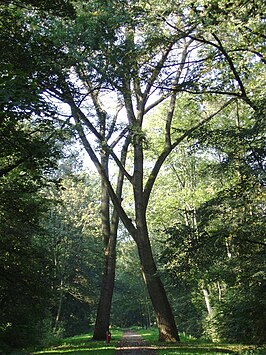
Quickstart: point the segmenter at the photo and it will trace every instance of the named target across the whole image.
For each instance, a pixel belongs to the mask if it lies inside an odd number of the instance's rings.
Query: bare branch
[[[192,94],[198,95],[199,94],[211,94],[226,95],[235,97],[240,98],[242,97],[241,93],[227,91],[217,90],[207,90],[203,89],[201,90],[195,91],[188,89],[184,88],[181,84],[176,90],[180,92],[186,92]],[[170,88],[169,88],[168,89],[169,90],[174,90]],[[166,87],[162,89],[167,89]]]
[[[108,131],[108,133],[106,137],[107,142],[111,137],[112,133],[113,134],[116,124],[119,113],[122,109],[123,107],[122,103],[117,109],[117,111],[113,118],[112,122]]]
[[[174,44],[175,43],[171,43],[166,49],[161,58],[157,64],[151,75],[150,79],[149,79],[144,92],[143,95],[143,104],[145,107],[146,101],[147,103],[148,96],[153,85],[158,76],[158,75],[163,67],[164,64]]]
[[[122,130],[124,131],[121,131],[118,137],[114,140],[112,144],[109,145],[110,149],[113,149],[125,135],[128,131],[129,129],[130,128],[126,127]]]
[[[167,115],[166,123],[165,128],[165,143],[166,147],[171,146],[171,131],[172,121],[176,104],[177,92],[173,90],[173,94],[171,95],[169,109]],[[175,88],[177,87],[184,67],[186,58],[188,54],[187,50],[189,46],[192,42],[192,40],[189,40],[185,45],[183,50],[182,53],[181,59],[181,63],[176,74],[176,76],[172,87]]]
[[[85,149],[90,157],[96,168],[98,172],[103,179],[105,185],[108,190],[109,195],[116,210],[119,216],[133,238],[135,238],[136,234],[136,228],[133,224],[130,218],[129,219],[121,204],[120,199],[115,192],[112,186],[110,181],[107,176],[104,168],[97,157],[94,151],[86,137],[83,129],[82,124],[78,116],[74,117],[77,131]]]
[[[242,98],[246,103],[256,111],[258,110],[257,106],[248,98],[244,85],[236,68],[231,57],[230,57],[228,53],[229,53],[223,46],[221,41],[216,34],[212,33],[212,35],[216,41],[217,42],[215,42],[208,40],[202,36],[203,37],[198,37],[194,35],[191,34],[191,30],[188,32],[181,30],[175,26],[169,23],[165,20],[168,24],[170,26],[185,37],[187,37],[195,41],[205,44],[207,44],[217,49],[222,53],[229,65],[229,67],[233,74],[238,84],[241,94],[236,95]],[[220,92],[216,92],[219,93],[223,93],[221,90]],[[229,93],[232,95],[237,96],[234,94]],[[223,94],[227,94],[226,92]]]
[[[148,113],[150,110],[157,106],[165,100],[171,95],[171,92],[169,91],[165,94],[164,94],[158,99],[151,104],[145,109],[144,114]]]
[[[242,93],[243,98],[244,97],[248,97],[247,96],[244,86],[240,77],[238,71],[237,71],[232,59],[224,47],[221,41],[216,34],[212,33],[213,37],[215,38],[219,45],[220,46],[216,46],[222,53],[226,59],[228,63],[230,68],[233,73],[236,80]]]

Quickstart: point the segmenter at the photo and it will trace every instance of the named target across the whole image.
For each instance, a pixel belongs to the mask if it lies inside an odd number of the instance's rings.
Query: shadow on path
[[[157,354],[155,349],[154,348],[150,346],[146,346],[146,345],[144,341],[140,335],[134,332],[130,331],[126,331],[123,336],[121,340],[118,344],[116,350],[116,355],[155,355]]]

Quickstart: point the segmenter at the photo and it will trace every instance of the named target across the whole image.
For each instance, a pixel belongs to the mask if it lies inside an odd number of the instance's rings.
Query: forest
[[[266,75],[265,39],[266,3],[262,0],[35,0],[0,0],[0,107],[0,353],[35,346],[46,346],[53,339],[78,335],[91,331],[95,340],[104,340],[109,327],[157,327],[160,342],[179,343],[181,332],[199,339],[237,343],[262,344],[266,342],[265,193],[265,131]]]

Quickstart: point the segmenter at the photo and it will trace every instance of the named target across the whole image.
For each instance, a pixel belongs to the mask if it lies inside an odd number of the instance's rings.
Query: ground
[[[121,340],[118,344],[116,350],[116,355],[156,355],[156,352],[154,348],[150,346],[147,346],[144,341],[140,335],[130,330],[125,332]]]

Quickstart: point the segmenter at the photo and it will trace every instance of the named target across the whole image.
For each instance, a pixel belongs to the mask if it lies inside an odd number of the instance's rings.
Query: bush
[[[262,343],[266,341],[265,320],[266,308],[266,304],[263,286],[258,288],[242,289],[238,287],[229,290],[222,301],[218,306],[217,313],[214,320],[217,328],[218,333],[222,339],[233,342],[237,342],[252,343],[250,342]]]

